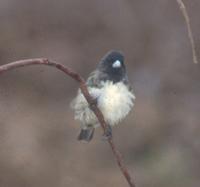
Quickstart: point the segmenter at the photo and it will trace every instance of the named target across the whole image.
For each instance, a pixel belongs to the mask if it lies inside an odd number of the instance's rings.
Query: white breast
[[[118,123],[127,115],[133,106],[133,101],[135,97],[132,92],[129,91],[127,87],[123,83],[119,83],[113,84],[113,83],[109,81],[102,83],[102,88],[88,88],[89,91],[92,97],[97,98],[98,107],[102,112],[104,116],[106,122],[112,126]],[[77,119],[81,121],[81,126],[83,129],[86,128],[91,125],[94,127],[98,127],[99,123],[96,117],[89,107],[89,106],[86,100],[80,91],[79,91],[78,95],[72,103],[72,107],[75,111],[75,119]]]
[[[124,118],[130,111],[134,104],[133,101],[135,98],[135,97],[132,92],[129,91],[127,87],[127,86],[122,83],[117,83],[113,84],[112,82],[105,82],[107,83],[103,83],[103,86],[101,90],[101,94],[99,98],[98,99],[98,106],[102,112],[106,121],[107,122],[111,125],[115,125],[116,124]]]

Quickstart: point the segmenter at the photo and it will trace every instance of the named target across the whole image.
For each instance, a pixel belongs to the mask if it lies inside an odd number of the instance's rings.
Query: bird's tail
[[[78,140],[83,140],[88,142],[92,140],[95,128],[94,130],[94,128],[90,128],[88,129],[81,129],[81,131],[78,137]]]

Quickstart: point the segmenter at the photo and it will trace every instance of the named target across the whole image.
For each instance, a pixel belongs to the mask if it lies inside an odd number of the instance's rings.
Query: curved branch
[[[95,103],[94,105],[93,99],[89,93],[84,79],[77,73],[61,64],[56,62],[54,62],[44,58],[39,58],[35,59],[29,59],[21,60],[7,64],[0,66],[0,75],[5,72],[11,70],[22,67],[32,65],[46,65],[54,67],[58,69],[66,74],[79,83],[79,86],[82,92],[88,103],[92,106],[91,108],[95,114],[99,121],[104,132],[105,133],[107,125],[105,121],[102,113],[99,109]],[[134,181],[132,180],[127,168],[126,167],[120,153],[117,149],[113,141],[112,137],[107,140],[110,145],[111,148],[119,167],[130,187],[136,187]]]
[[[185,20],[188,32],[188,37],[190,41],[191,45],[193,58],[193,61],[196,65],[198,62],[196,52],[195,45],[192,32],[191,28],[190,21],[186,8],[182,0],[176,0],[182,13]]]

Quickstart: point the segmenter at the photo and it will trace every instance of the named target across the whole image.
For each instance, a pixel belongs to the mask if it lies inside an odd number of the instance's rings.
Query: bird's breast
[[[109,81],[105,82],[104,82],[102,87],[101,89],[101,93],[98,99],[98,106],[102,112],[107,123],[111,124],[109,125],[114,125],[116,124],[124,118],[129,112],[133,106],[134,105],[133,101],[135,98],[135,97],[131,91],[129,91],[128,87],[123,83],[120,82],[115,84]]]

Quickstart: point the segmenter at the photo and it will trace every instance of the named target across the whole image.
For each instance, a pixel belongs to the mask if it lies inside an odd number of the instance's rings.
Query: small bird
[[[107,53],[100,61],[98,65],[96,70],[91,73],[87,80],[87,84],[88,90],[90,94],[94,99],[98,107],[101,111],[107,124],[108,124],[109,128],[105,136],[112,136],[112,131],[111,127],[119,123],[130,111],[134,104],[135,97],[132,89],[129,83],[124,62],[124,57],[122,53],[116,50],[112,50]],[[78,140],[83,140],[89,142],[93,137],[94,132],[95,128],[100,125],[98,120],[89,105],[79,88],[76,98],[72,101],[71,105],[75,113],[75,119],[80,121],[81,131],[78,137]]]

